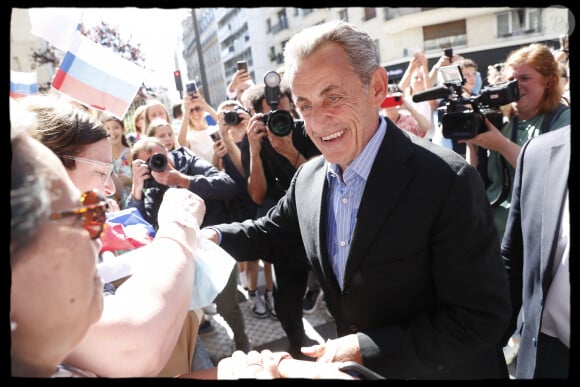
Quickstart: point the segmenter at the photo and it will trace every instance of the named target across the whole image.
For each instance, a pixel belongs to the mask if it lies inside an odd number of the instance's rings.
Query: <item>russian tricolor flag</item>
[[[99,110],[108,112],[122,119],[141,85],[144,78],[144,70],[135,64],[123,58],[109,49],[93,42],[79,33],[73,35],[71,44],[63,59],[59,69],[52,82],[52,87],[57,90],[82,103]]]
[[[36,72],[17,72],[11,70],[10,75],[10,97],[17,98],[29,95],[38,93],[37,74]]]

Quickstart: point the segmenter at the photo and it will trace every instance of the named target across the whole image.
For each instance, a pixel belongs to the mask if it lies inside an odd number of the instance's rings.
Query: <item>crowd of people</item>
[[[399,84],[390,84],[371,36],[348,22],[333,21],[304,29],[286,43],[278,88],[254,82],[246,69],[239,68],[226,88],[229,99],[212,108],[198,90],[185,96],[173,113],[159,100],[150,100],[135,113],[135,133],[127,133],[123,121],[55,94],[30,96],[10,101],[12,160],[11,209],[11,368],[13,376],[173,377],[207,379],[272,378],[362,379],[372,374],[388,379],[508,379],[507,343],[517,341],[516,378],[567,378],[570,374],[570,294],[569,261],[571,238],[569,210],[570,110],[568,58],[537,42],[521,47],[487,70],[485,86],[475,61],[457,54],[443,55],[430,70],[424,52],[415,51]],[[199,336],[208,310],[190,307],[195,278],[196,247],[201,239],[215,242],[237,261],[213,303],[233,332],[234,352],[213,365]],[[440,68],[458,64],[463,80],[453,91],[465,109],[478,110],[473,101],[488,86],[517,81],[518,97],[500,107],[501,122],[482,117],[482,130],[469,138],[446,138],[443,123],[447,98],[415,102],[413,97],[435,86],[447,85]],[[131,274],[119,281],[103,283],[98,274],[108,214],[133,208],[155,229],[155,236],[145,247],[118,253],[136,257]],[[254,351],[237,298],[237,285],[245,283],[253,315],[279,321],[290,343],[286,352]],[[322,344],[309,342],[301,319],[322,297],[336,324],[337,337]],[[285,132],[271,120],[275,112],[290,116]],[[261,264],[266,287],[260,295],[257,278]]]

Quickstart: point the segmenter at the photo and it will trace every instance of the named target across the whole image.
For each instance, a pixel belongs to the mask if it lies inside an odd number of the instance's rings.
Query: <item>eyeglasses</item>
[[[61,211],[50,214],[50,220],[56,220],[72,216],[82,216],[83,220],[83,226],[88,232],[92,240],[94,240],[101,237],[105,228],[106,218],[106,211],[108,208],[108,204],[105,198],[96,190],[84,192],[81,196],[82,207],[77,208],[70,210]]]
[[[201,111],[202,109],[201,107],[197,106],[195,107],[190,109],[190,113],[197,112]]]
[[[80,157],[68,156],[62,156],[63,158],[72,160],[84,163],[96,165],[104,169],[98,172],[102,175],[103,180],[103,184],[106,184],[111,177],[115,166],[111,163],[105,163],[94,160],[84,158]]]

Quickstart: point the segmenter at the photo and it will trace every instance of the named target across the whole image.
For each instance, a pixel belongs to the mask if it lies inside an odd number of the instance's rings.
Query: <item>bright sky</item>
[[[173,74],[175,67],[175,49],[181,50],[182,20],[191,13],[191,9],[171,9],[126,7],[124,8],[85,8],[83,14],[83,22],[88,28],[97,24],[102,20],[119,31],[123,39],[135,46],[139,43],[142,51],[145,55],[148,74],[148,78],[145,82],[149,86],[164,85],[170,92],[170,98],[174,100],[179,99],[179,94],[175,89]]]

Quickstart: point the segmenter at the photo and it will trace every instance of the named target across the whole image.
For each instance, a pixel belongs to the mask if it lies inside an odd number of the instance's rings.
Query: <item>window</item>
[[[279,24],[285,27],[286,29],[288,26],[287,18],[286,14],[286,10],[284,9],[278,13]]]
[[[376,17],[376,8],[372,7],[365,7],[364,10],[364,17],[363,21],[367,21],[372,19]]]
[[[422,10],[427,10],[430,8],[412,7],[398,7],[396,8],[387,7],[383,8],[384,15],[383,20],[386,21],[394,19],[398,17],[410,14],[422,12]]]
[[[423,35],[425,51],[441,50],[448,47],[453,47],[466,46],[467,42],[466,28],[466,24],[465,19],[423,27]]]
[[[542,25],[541,24],[541,18],[542,16],[540,8],[521,8],[497,14],[496,16],[497,28],[497,37],[506,37],[515,36],[537,32],[541,32]]]

